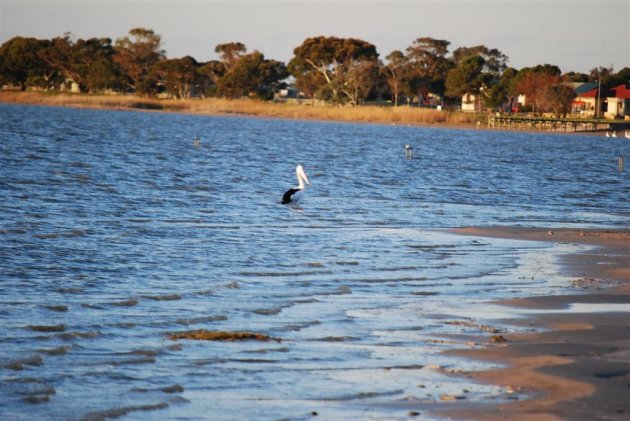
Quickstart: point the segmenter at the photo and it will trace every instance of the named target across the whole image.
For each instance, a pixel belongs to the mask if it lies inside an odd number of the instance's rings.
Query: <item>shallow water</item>
[[[558,275],[555,256],[575,250],[575,246],[456,236],[440,230],[447,227],[485,225],[628,227],[630,183],[626,173],[617,172],[617,156],[629,156],[630,141],[620,138],[438,129],[148,113],[0,105],[0,392],[0,419],[77,419],[107,415],[133,419],[304,419],[316,412],[324,419],[406,418],[407,410],[395,411],[387,404],[417,402],[419,410],[442,404],[440,395],[461,395],[472,401],[507,399],[501,388],[478,385],[448,372],[484,367],[483,363],[447,357],[441,351],[466,345],[441,334],[485,334],[479,312],[488,300],[551,293],[565,289],[568,280]],[[266,333],[283,341],[227,343],[169,340],[168,333],[204,328],[212,330],[244,330]],[[279,205],[283,192],[295,183],[295,163],[302,163],[313,185],[300,209]],[[413,144],[414,159],[405,159],[403,144]]]

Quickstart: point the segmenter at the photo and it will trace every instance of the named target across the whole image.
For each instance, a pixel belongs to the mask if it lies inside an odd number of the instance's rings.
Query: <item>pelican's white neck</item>
[[[308,183],[306,184],[310,185],[310,183],[301,165],[296,166],[296,175],[298,182],[298,187],[299,189],[303,189],[305,188],[305,184],[303,183]]]

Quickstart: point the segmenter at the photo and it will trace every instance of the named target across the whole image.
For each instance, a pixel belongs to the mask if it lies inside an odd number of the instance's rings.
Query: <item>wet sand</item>
[[[458,355],[501,363],[506,368],[470,373],[475,379],[504,387],[511,399],[506,403],[465,403],[447,411],[440,411],[438,415],[454,419],[517,420],[630,420],[630,318],[627,312],[606,312],[606,305],[613,304],[630,307],[630,230],[531,229],[527,228],[464,228],[453,230],[458,234],[502,238],[589,244],[597,246],[586,252],[563,257],[562,267],[566,274],[576,278],[569,287],[576,289],[576,294],[525,298],[504,301],[500,303],[515,309],[559,310],[577,304],[587,304],[597,311],[581,312],[542,312],[526,318],[508,321],[513,325],[532,332],[503,335],[507,341],[486,348],[457,351]]]

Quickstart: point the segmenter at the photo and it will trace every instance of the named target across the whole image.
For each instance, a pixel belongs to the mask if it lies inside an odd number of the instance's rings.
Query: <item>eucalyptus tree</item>
[[[199,84],[202,95],[217,96],[217,88],[220,78],[224,76],[226,72],[224,64],[217,60],[212,60],[202,64],[200,64],[196,71],[199,76]]]
[[[233,42],[229,43],[219,44],[215,47],[215,52],[219,54],[222,63],[225,68],[226,72],[231,70],[234,65],[247,51],[247,49],[245,45],[239,42]]]
[[[130,88],[139,94],[143,94],[150,93],[154,80],[151,80],[150,75],[151,70],[154,64],[165,58],[165,53],[161,48],[161,36],[157,34],[152,30],[143,28],[134,28],[129,31],[129,36],[117,39],[114,48],[115,52],[113,58],[123,71],[129,78],[128,84]]]
[[[238,98],[244,96],[268,99],[273,96],[273,92],[281,86],[281,81],[289,76],[284,63],[274,60],[265,59],[264,55],[259,50],[244,55],[246,49],[244,45],[239,43],[217,45],[217,51],[223,51],[222,56],[221,66],[214,64],[205,66],[204,71],[212,77],[216,84],[216,94],[231,98]]]
[[[475,95],[478,97],[482,86],[488,82],[488,78],[483,72],[485,61],[482,57],[474,55],[462,60],[457,66],[448,72],[446,80],[446,95],[454,97],[466,96],[466,101],[470,103],[470,96]]]
[[[566,116],[570,111],[572,102],[576,97],[575,90],[569,85],[562,83],[549,85],[544,88],[541,94],[541,99],[544,111],[551,111],[558,117]]]
[[[499,79],[489,90],[489,92],[486,96],[487,105],[493,108],[498,108],[505,104],[506,102],[511,103],[514,96],[512,93],[515,80],[518,71],[513,68],[509,67],[504,70]]]
[[[385,58],[389,61],[386,65],[382,66],[381,71],[385,78],[387,85],[392,93],[394,106],[398,106],[400,93],[402,92],[406,74],[408,61],[406,56],[400,50],[394,50]]]
[[[18,37],[20,36],[9,39],[0,48],[0,80],[5,83],[19,85],[22,90],[25,90],[28,85],[40,85],[40,81],[45,81],[45,75],[49,74],[49,70],[47,64],[41,58],[39,54],[49,43],[49,41],[26,37]]]
[[[540,112],[545,111],[544,96],[546,89],[550,86],[559,84],[562,81],[560,69],[554,65],[545,64],[532,67],[521,68],[517,74],[511,87],[511,95],[524,95],[526,99],[526,104],[531,105],[533,112]]]
[[[474,47],[461,47],[453,51],[452,61],[457,65],[469,58],[474,56],[478,56],[482,58],[484,62],[483,67],[483,72],[492,76],[498,78],[507,67],[507,63],[509,60],[508,56],[504,54],[498,49],[491,49],[482,44]]]
[[[368,92],[367,85],[370,83],[374,84],[376,80],[372,79],[374,66],[378,61],[378,54],[374,45],[360,39],[318,36],[306,39],[301,45],[294,49],[294,56],[288,65],[289,72],[299,81],[304,78],[317,79],[312,77],[313,73],[321,75],[322,86],[319,88],[325,87],[333,103],[337,105],[341,104],[344,98],[355,104],[364,99]],[[363,85],[360,89],[358,85]]]
[[[67,33],[62,37],[57,37],[52,39],[46,48],[39,52],[39,56],[48,64],[51,69],[55,69],[63,78],[72,80],[79,85],[81,91],[95,92],[118,87],[120,79],[120,74],[116,65],[113,61],[113,46],[110,38],[95,38],[72,40],[71,34]]]
[[[155,64],[153,68],[153,73],[164,87],[167,93],[176,98],[182,99],[190,97],[199,76],[197,69],[199,66],[195,59],[190,56],[173,59],[164,59]]]
[[[450,42],[446,40],[435,39],[430,37],[417,38],[407,49],[408,69],[408,81],[409,89],[416,95],[426,97],[430,92],[444,94],[445,80],[448,72],[453,66],[452,62],[446,57],[448,53],[448,49]]]

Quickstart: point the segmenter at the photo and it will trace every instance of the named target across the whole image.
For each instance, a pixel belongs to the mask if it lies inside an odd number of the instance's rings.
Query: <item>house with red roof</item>
[[[582,115],[593,116],[597,113],[595,112],[598,101],[601,105],[601,100],[597,94],[598,91],[597,84],[584,84],[586,89],[580,89],[581,87],[575,88],[576,96],[572,102],[571,107],[571,113],[578,113]]]
[[[606,118],[617,118],[630,119],[630,89],[626,84],[622,84],[610,89],[606,94],[607,109],[605,115]]]

